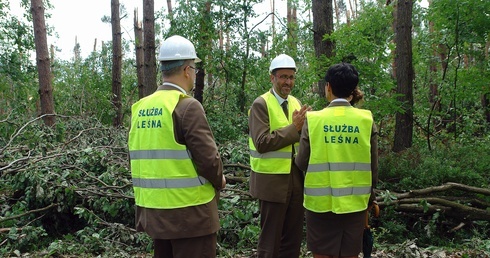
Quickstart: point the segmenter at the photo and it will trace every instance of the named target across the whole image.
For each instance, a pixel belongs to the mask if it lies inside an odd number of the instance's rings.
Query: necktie
[[[284,112],[286,116],[287,119],[288,117],[288,101],[284,101],[281,105]]]

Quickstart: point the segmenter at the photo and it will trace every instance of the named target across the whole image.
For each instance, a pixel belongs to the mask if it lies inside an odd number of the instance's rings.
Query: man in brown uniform
[[[146,232],[154,241],[154,257],[216,257],[217,232],[219,228],[218,205],[218,190],[225,187],[226,181],[222,172],[222,163],[202,105],[195,99],[185,95],[193,89],[196,73],[195,62],[199,62],[193,44],[185,38],[178,36],[172,36],[164,41],[160,49],[159,57],[164,82],[156,92],[133,105],[132,122],[129,141],[136,205],[136,230],[142,232]],[[158,152],[145,159],[140,156],[155,150],[146,147],[160,141]],[[164,136],[158,127],[168,126],[169,132]],[[160,146],[176,146],[182,150],[168,150]],[[140,107],[150,103],[154,108],[147,108],[142,111]],[[153,166],[154,170],[148,169],[150,162],[161,162]],[[180,162],[185,162],[188,169],[184,169]],[[144,172],[151,175],[144,178]],[[167,103],[174,101],[173,107]],[[175,153],[171,155],[158,153]],[[142,165],[136,162],[147,162]]]
[[[270,71],[270,79],[272,83],[272,89],[256,99],[251,106],[249,118],[249,143],[251,151],[251,160],[252,172],[250,178],[250,191],[253,197],[259,198],[261,231],[258,244],[258,257],[283,257],[290,258],[299,257],[303,233],[304,211],[303,204],[303,187],[304,175],[293,162],[294,146],[299,140],[299,136],[305,117],[306,112],[312,108],[301,105],[297,99],[290,95],[295,82],[296,66],[294,60],[288,56],[283,54],[278,56],[271,62]]]

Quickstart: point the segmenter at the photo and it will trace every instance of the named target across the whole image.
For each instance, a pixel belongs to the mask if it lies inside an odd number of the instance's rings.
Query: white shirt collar
[[[331,103],[338,102],[343,102],[348,103],[350,102],[343,98],[338,98],[333,100],[332,99]]]
[[[187,93],[184,89],[177,85],[172,83],[166,82],[164,83],[163,84],[163,85],[168,86],[174,87],[175,88],[179,90],[183,93],[187,95]]]
[[[276,98],[281,106],[283,102],[288,100],[286,99],[285,99],[278,95],[274,89],[273,87],[272,89],[273,93]]]

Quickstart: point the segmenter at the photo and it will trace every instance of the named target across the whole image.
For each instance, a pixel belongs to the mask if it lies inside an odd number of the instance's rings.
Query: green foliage
[[[458,183],[487,189],[490,184],[488,167],[490,167],[490,148],[487,140],[483,141],[452,142],[447,146],[439,145],[430,152],[427,148],[415,146],[401,153],[390,153],[385,155],[380,159],[379,184],[378,189],[389,189],[380,194],[386,202],[394,199],[390,191],[400,192],[442,185],[448,182]],[[419,243],[424,246],[432,245],[439,246],[446,246],[449,240],[456,245],[472,238],[476,235],[488,238],[488,222],[483,222],[484,227],[472,226],[470,230],[461,230],[454,232],[450,230],[459,224],[459,220],[446,217],[443,213],[437,212],[431,215],[427,211],[431,204],[425,200],[419,204],[426,214],[420,217],[413,217],[406,214],[396,212],[391,208],[382,211],[382,215],[379,219],[379,226],[377,238],[384,242],[401,243],[408,239],[413,239],[417,238]],[[468,193],[452,190],[451,195],[457,197],[468,197]],[[473,223],[479,224],[479,222],[468,222]]]
[[[258,214],[258,201],[244,200],[238,195],[233,197],[229,196],[221,200],[219,208],[227,215],[221,217],[220,223],[222,228],[219,232],[219,240],[223,249],[245,250],[254,248],[257,242],[260,230]],[[237,189],[235,186],[230,189]]]
[[[384,184],[380,188],[398,191],[409,189],[417,189],[452,182],[461,183],[478,187],[485,187],[490,183],[488,179],[490,175],[487,169],[490,165],[490,158],[487,156],[482,156],[477,153],[490,153],[490,148],[487,142],[480,142],[479,140],[474,142],[454,143],[448,146],[441,145],[437,148],[431,151],[424,147],[416,148],[412,148],[402,153],[390,153],[384,156],[380,161],[380,179]]]
[[[400,110],[393,77],[394,38],[392,6],[385,6],[386,1],[361,1],[355,17],[347,24],[337,21],[334,33],[324,37],[336,41],[335,57],[316,59],[312,43],[311,2],[295,1],[299,15],[294,46],[288,36],[290,32],[286,20],[276,13],[275,38],[266,23],[270,17],[258,17],[253,7],[261,1],[212,1],[211,12],[205,13],[205,1],[179,1],[171,18],[164,9],[156,15],[157,46],[160,38],[175,34],[186,36],[194,42],[207,76],[203,103],[224,163],[238,165],[225,167],[227,177],[248,178],[248,108],[253,100],[271,87],[268,70],[271,59],[278,54],[286,53],[294,57],[298,66],[297,80],[292,94],[318,111],[326,105],[324,97],[317,94],[318,82],[324,75],[327,66],[343,61],[351,61],[360,72],[360,87],[366,95],[361,107],[372,110],[379,132],[381,197],[386,201],[397,201],[392,192],[401,192],[453,182],[482,187],[490,186],[489,128],[481,103],[482,95],[490,93],[490,68],[485,49],[488,38],[490,1],[436,0],[426,10],[415,4],[413,21],[414,61],[414,147],[401,153],[390,153],[394,124],[394,114]],[[92,53],[89,57],[69,60],[54,60],[52,67],[57,125],[52,128],[44,128],[38,120],[26,121],[39,113],[37,73],[28,53],[34,49],[33,32],[29,25],[10,15],[7,1],[0,1],[0,160],[0,228],[10,228],[9,232],[1,233],[0,254],[4,256],[45,249],[52,256],[69,256],[132,257],[136,253],[150,253],[153,241],[145,234],[133,232],[134,213],[126,144],[127,128],[109,128],[114,112],[111,102],[111,43],[106,43],[101,51]],[[448,218],[441,212],[416,216],[397,212],[391,207],[385,209],[373,228],[377,248],[394,244],[395,256],[401,256],[405,247],[416,242],[429,248],[436,245],[479,250],[489,253],[489,222],[470,221],[464,229],[448,233],[459,222]],[[221,257],[252,256],[257,240],[259,229],[257,202],[248,196],[248,182],[231,182],[222,194],[220,202],[221,229],[219,233],[219,253]],[[123,61],[122,95],[125,120],[137,98],[135,61],[126,57]],[[123,42],[125,57],[132,56],[130,42]],[[426,212],[432,205],[426,201],[419,204]],[[430,87],[437,86],[437,95],[431,96]],[[343,14],[348,9],[345,5],[338,5]],[[477,257],[465,252],[461,257]],[[429,30],[429,22],[433,23],[434,33]],[[224,41],[224,46],[219,45],[220,36]],[[28,1],[23,1],[23,8],[28,7]]]
[[[57,128],[48,128],[32,122],[28,123],[16,132],[15,136],[9,142],[4,157],[7,162],[15,164],[1,174],[0,188],[6,201],[0,217],[11,217],[23,214],[19,219],[0,222],[0,227],[21,228],[22,232],[32,231],[34,235],[11,232],[8,234],[23,236],[19,241],[8,241],[6,250],[17,250],[28,251],[56,245],[50,242],[59,236],[72,235],[77,238],[76,243],[84,243],[84,249],[79,251],[96,253],[104,251],[111,246],[107,242],[110,235],[122,243],[130,243],[136,241],[134,233],[126,227],[134,222],[134,212],[130,176],[127,165],[126,135],[124,131],[104,127],[95,120],[80,120],[73,117],[62,120]],[[41,217],[37,212],[27,213],[33,210],[39,210]],[[21,151],[11,151],[17,148]],[[69,246],[71,241],[66,240]],[[48,211],[42,214],[42,210]]]

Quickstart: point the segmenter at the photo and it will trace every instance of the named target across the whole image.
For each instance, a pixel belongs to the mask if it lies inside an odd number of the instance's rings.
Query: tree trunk
[[[173,14],[172,4],[171,0],[167,0],[167,4],[168,12],[170,16]]]
[[[41,115],[45,115],[43,118],[44,124],[48,126],[52,126],[55,124],[53,91],[52,84],[52,75],[50,65],[50,60],[47,42],[47,34],[44,15],[44,8],[42,0],[31,0],[31,9],[33,21],[34,32],[36,51],[36,59],[39,81],[39,91],[41,107]],[[45,114],[54,114],[52,115],[47,115]]]
[[[430,61],[429,68],[430,72],[429,81],[429,85],[430,89],[429,94],[429,99],[430,103],[435,104],[436,101],[438,97],[438,83],[434,82],[437,76],[437,70],[438,72],[437,66],[435,61]],[[431,20],[429,23],[429,33],[432,34],[434,33],[434,24]],[[438,51],[434,50],[434,60],[436,60],[437,56],[437,52]]]
[[[173,17],[173,11],[172,2],[171,0],[167,0],[168,16],[168,17],[170,24],[170,30],[168,31],[172,32],[172,28],[176,27],[174,25],[175,21]]]
[[[487,122],[490,126],[490,93],[483,93],[481,98],[482,100],[482,105],[486,119]],[[485,49],[484,51],[485,55],[485,59],[489,60],[489,51],[490,45],[490,41],[489,39],[486,43]]]
[[[138,98],[140,99],[146,96],[144,80],[144,63],[143,65],[144,60],[143,39],[143,32],[142,25],[138,17],[138,11],[139,10],[135,9],[134,14],[134,21],[135,43],[135,52],[137,77],[138,89]]]
[[[412,63],[412,37],[411,33],[412,29],[412,14],[413,0],[399,0],[397,6],[397,19],[395,35],[396,53],[395,51],[396,75],[398,100],[401,105],[402,111],[396,113],[396,119],[393,151],[398,152],[411,147],[412,146],[413,126],[413,81],[414,75]]]
[[[122,45],[121,38],[120,15],[119,11],[120,7],[119,0],[111,0],[111,13],[112,35],[112,42],[113,40],[112,49],[112,104],[115,111],[115,115],[113,121],[113,126],[118,127],[122,125],[122,99],[121,95],[122,81]]]
[[[157,86],[156,79],[156,71],[157,73],[155,50],[155,29],[154,24],[155,20],[154,15],[154,0],[143,0],[143,13],[144,47],[144,70],[145,96],[152,94],[156,90]]]
[[[319,94],[323,97],[325,97],[325,82],[323,78],[325,73],[328,68],[327,58],[330,58],[334,55],[333,52],[335,46],[333,41],[329,40],[323,40],[324,35],[330,35],[333,31],[333,8],[332,1],[318,0],[313,0],[312,3],[313,25],[313,33],[314,41],[315,55],[320,61],[319,67],[317,69],[319,78],[318,85]]]
[[[271,0],[271,13],[273,13],[274,15],[271,15],[271,19],[272,19],[271,23],[272,31],[272,41],[274,42],[275,37],[275,0]]]
[[[336,16],[336,24],[339,24],[340,22],[340,13],[339,8],[337,2],[337,0],[333,0],[335,14]]]
[[[483,93],[481,97],[481,101],[484,114],[484,115],[486,119],[487,124],[490,125],[490,93]]]
[[[296,16],[297,9],[295,5],[292,0],[288,0],[287,3],[287,26],[288,30],[287,37],[290,48],[290,51],[295,54],[294,55],[295,57],[297,50],[297,30],[298,26],[297,21],[297,14]]]
[[[402,193],[398,193],[390,191],[390,198],[377,197],[376,199],[381,209],[390,206],[399,212],[412,213],[424,215],[430,215],[440,211],[447,217],[459,218],[466,221],[475,220],[490,221],[490,203],[486,200],[490,195],[490,189],[477,187],[452,182],[448,182],[443,185],[430,187],[422,189],[417,189]],[[427,203],[425,208],[421,203]],[[464,194],[454,194],[459,192]]]
[[[356,13],[353,7],[351,0],[348,0],[349,6],[350,8],[351,18],[354,20],[356,16]]]
[[[211,1],[207,1],[204,6],[203,13],[203,18],[200,24],[201,37],[199,41],[199,45],[198,50],[202,50],[198,53],[210,53],[212,45],[210,34],[214,32],[210,31],[213,27],[209,25],[212,24],[211,11]],[[194,96],[195,99],[202,103],[203,103],[203,97],[205,76],[204,63],[208,61],[209,56],[201,56],[202,62],[195,65],[200,69],[196,77]]]

